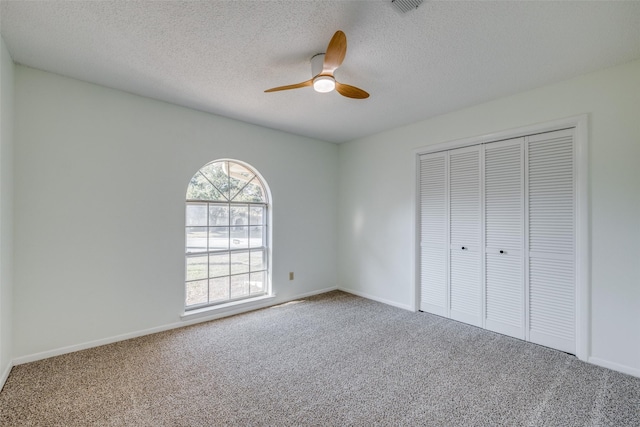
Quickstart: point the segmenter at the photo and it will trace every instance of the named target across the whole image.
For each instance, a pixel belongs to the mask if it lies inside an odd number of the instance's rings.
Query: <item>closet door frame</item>
[[[520,137],[575,127],[574,155],[575,167],[575,250],[576,303],[575,308],[576,320],[576,355],[580,360],[588,361],[591,352],[590,341],[591,334],[590,321],[591,314],[590,303],[591,288],[590,283],[590,261],[589,210],[588,176],[589,172],[588,147],[588,113],[562,119],[483,135],[422,146],[414,149],[414,196],[414,226],[413,235],[414,257],[412,257],[413,267],[413,292],[410,305],[415,311],[419,311],[420,295],[420,243],[418,233],[420,229],[419,194],[419,167],[420,155]]]

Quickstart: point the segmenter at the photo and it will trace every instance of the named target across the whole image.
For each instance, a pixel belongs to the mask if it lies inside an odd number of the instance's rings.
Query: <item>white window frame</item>
[[[272,261],[271,238],[272,234],[271,215],[271,194],[267,182],[254,167],[240,160],[223,158],[209,162],[201,167],[194,176],[207,166],[213,163],[222,162],[230,162],[238,164],[248,169],[260,183],[264,193],[265,202],[235,202],[231,200],[213,200],[185,199],[185,220],[183,221],[185,229],[185,255],[184,260],[185,270],[183,286],[183,296],[184,312],[181,317],[185,319],[210,312],[214,310],[229,309],[239,306],[246,306],[250,309],[258,303],[275,297],[272,288],[271,274],[272,270]],[[264,272],[264,290],[258,294],[253,294],[211,302],[207,297],[207,303],[197,304],[186,306],[187,284],[191,280],[187,280],[187,260],[192,257],[220,253],[229,253],[230,258],[232,253],[243,253],[262,249],[264,256],[265,267]],[[227,226],[230,232],[232,228],[231,208],[235,206],[247,206],[250,212],[251,206],[259,206],[264,208],[262,223],[263,228],[262,239],[263,244],[259,247],[232,248],[230,243],[227,249],[217,249],[211,250],[208,246],[206,251],[188,252],[186,229],[191,226],[187,224],[186,215],[186,206],[191,205],[200,204],[207,206],[207,212],[210,205],[229,206],[229,222]],[[202,227],[207,229],[207,247],[209,236],[209,228],[216,226],[225,227],[221,225],[209,225],[209,215],[207,215],[207,225]],[[230,277],[246,273],[231,273],[231,260],[229,266],[229,275],[220,277]],[[246,225],[250,234],[250,219]],[[207,281],[212,280],[208,270]],[[228,237],[231,242],[231,232]]]

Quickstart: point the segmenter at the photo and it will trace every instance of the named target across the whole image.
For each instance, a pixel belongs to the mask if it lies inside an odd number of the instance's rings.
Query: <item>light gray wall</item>
[[[14,356],[20,359],[119,336],[179,323],[183,311],[184,265],[184,202],[187,185],[192,175],[207,162],[221,158],[239,159],[255,167],[265,178],[273,195],[273,286],[277,302],[337,286],[337,145],[305,138],[200,112],[16,65],[15,186],[15,257]],[[288,281],[288,271],[295,271],[295,281]]]
[[[12,358],[12,351],[13,281],[13,145],[14,64],[5,45],[4,40],[0,39],[0,390],[11,368]]]
[[[587,113],[589,118],[591,268],[592,283],[591,300],[591,362],[640,376],[640,215],[640,60],[627,64],[430,119],[415,124],[340,145],[339,283],[342,288],[406,308],[413,308],[414,282],[414,251],[415,149],[427,145],[487,134]]]

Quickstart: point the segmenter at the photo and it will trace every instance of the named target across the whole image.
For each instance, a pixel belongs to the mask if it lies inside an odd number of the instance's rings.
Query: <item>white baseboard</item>
[[[634,368],[595,357],[589,357],[588,360],[589,363],[603,367],[623,373],[634,376],[640,378],[640,369]]]
[[[252,304],[248,306],[236,307],[232,309],[186,321],[182,321],[147,329],[87,342],[23,356],[13,359],[13,366],[19,365],[74,352],[109,344],[156,333],[188,326],[213,320],[255,310],[315,295],[337,290],[337,287],[330,287],[301,294],[284,299],[272,299],[264,300],[256,304]]]
[[[292,301],[297,299],[304,298],[329,292],[334,291],[340,289],[336,286],[332,287],[331,287],[318,290],[312,291],[306,293],[300,294],[294,297],[287,299],[287,301]]]
[[[0,391],[1,391],[5,384],[8,377],[13,366],[13,363],[8,363],[6,368],[5,369],[0,375]]]
[[[363,292],[350,289],[346,288],[338,287],[338,290],[368,299],[386,304],[392,306],[414,312],[415,311],[413,307],[407,304],[401,304],[394,301],[389,300],[382,298],[377,297]]]
[[[104,345],[152,334],[190,325],[194,323],[206,321],[210,319],[199,319],[189,322],[179,322],[152,328],[91,341],[41,352],[18,357],[13,359],[13,366],[32,362],[49,358]]]

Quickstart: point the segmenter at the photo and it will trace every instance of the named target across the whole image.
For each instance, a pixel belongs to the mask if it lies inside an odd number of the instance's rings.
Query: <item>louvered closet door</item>
[[[481,224],[482,216],[480,200],[481,194],[481,181],[480,146],[476,146],[449,151],[449,218],[450,254],[449,303],[450,311],[449,316],[453,319],[478,326],[482,326],[481,258]]]
[[[420,260],[421,264],[420,269],[421,295],[420,310],[447,317],[447,282],[448,278],[447,271],[448,230],[447,177],[448,153],[435,153],[420,156],[420,178],[419,182],[420,190]]]
[[[524,272],[524,137],[511,140],[485,144],[485,304],[485,328],[497,332],[525,340],[525,307]]]
[[[574,146],[573,129],[530,136],[528,140],[528,206],[529,228],[528,238],[529,290],[529,341],[575,354],[575,233]]]

